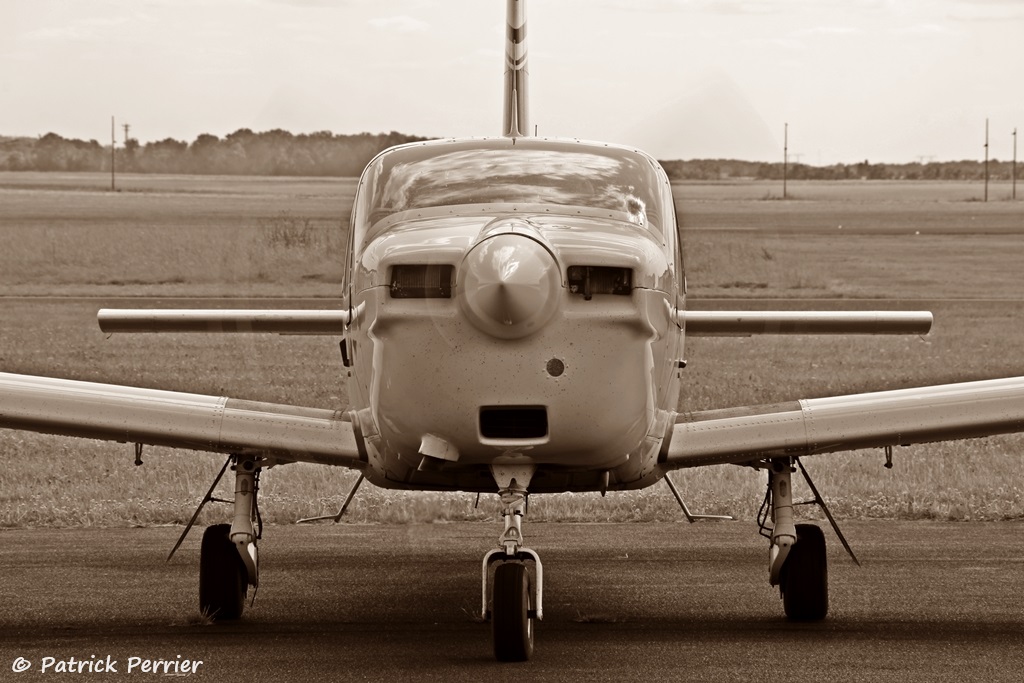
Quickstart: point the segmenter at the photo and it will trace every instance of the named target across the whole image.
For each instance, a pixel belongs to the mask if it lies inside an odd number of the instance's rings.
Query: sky
[[[599,140],[637,146],[661,159],[722,158],[780,161],[787,129],[790,160],[814,164],[982,159],[986,119],[990,120],[990,157],[1011,159],[1014,127],[1024,128],[1024,0],[534,0],[527,5],[530,121],[541,135]],[[118,145],[124,140],[123,122],[141,143],[170,138],[192,142],[201,132],[222,136],[239,129],[350,133],[395,131],[432,137],[501,135],[505,0],[0,0],[0,135],[39,136],[53,131],[65,137],[110,142],[110,116],[116,117]]]

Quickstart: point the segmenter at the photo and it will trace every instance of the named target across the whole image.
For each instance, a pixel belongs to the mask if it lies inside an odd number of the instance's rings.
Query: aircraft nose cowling
[[[488,238],[473,247],[463,260],[457,280],[457,297],[462,311],[475,327],[492,336],[504,339],[522,338],[539,330],[551,317],[558,306],[561,277],[558,265],[552,254],[538,241],[519,234],[505,233]]]

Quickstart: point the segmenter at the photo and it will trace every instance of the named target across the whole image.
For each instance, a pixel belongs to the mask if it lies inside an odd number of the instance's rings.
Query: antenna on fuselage
[[[504,112],[503,135],[507,137],[529,136],[528,100],[527,95],[528,78],[525,33],[525,0],[507,0],[507,16],[504,85]]]

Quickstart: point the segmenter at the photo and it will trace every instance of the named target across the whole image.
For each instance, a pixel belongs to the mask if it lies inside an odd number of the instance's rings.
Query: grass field
[[[338,262],[355,185],[352,179],[298,179],[120,176],[121,192],[109,193],[109,176],[0,173],[0,371],[94,380],[334,408],[348,405],[336,343],[329,339],[262,336],[118,335],[106,340],[95,325],[95,310],[120,297],[332,297],[341,273]],[[1024,277],[1024,202],[980,201],[977,183],[790,183],[791,200],[781,201],[779,184],[734,182],[679,185],[676,189],[692,304],[707,309],[707,297],[740,298],[749,307],[822,307],[814,298],[840,298],[827,307],[886,308],[928,307],[936,313],[936,327],[927,338],[777,338],[689,340],[682,406],[694,410],[890,388],[1024,374]],[[0,431],[0,526],[164,524],[185,522],[222,462],[217,456],[147,448],[144,468],[134,468],[128,446]],[[884,470],[880,451],[807,459],[817,483],[840,516],[1000,520],[1024,515],[1020,460],[1024,437],[1005,437],[897,449],[895,470]],[[264,518],[272,523],[337,510],[353,474],[321,467],[292,465],[265,473],[261,498]],[[674,500],[660,487],[629,494],[538,496],[531,503],[530,520],[639,520],[680,518]],[[469,494],[398,494],[365,487],[350,508],[351,520],[388,522],[497,518],[497,504],[486,495],[476,509]],[[752,519],[763,494],[763,476],[739,467],[716,467],[674,474],[693,509]],[[98,297],[93,300],[39,298],[63,295]],[[228,514],[221,510],[205,514],[207,524]]]

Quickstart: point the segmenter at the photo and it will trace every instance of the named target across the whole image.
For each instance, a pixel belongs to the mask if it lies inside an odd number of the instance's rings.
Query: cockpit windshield
[[[643,154],[619,147],[532,138],[496,138],[408,146],[380,155],[364,173],[357,213],[357,231],[365,232],[381,221],[399,213],[442,207],[469,205],[493,206],[499,211],[507,206],[538,207],[558,206],[602,210],[656,231],[662,230],[661,183],[655,164]]]

